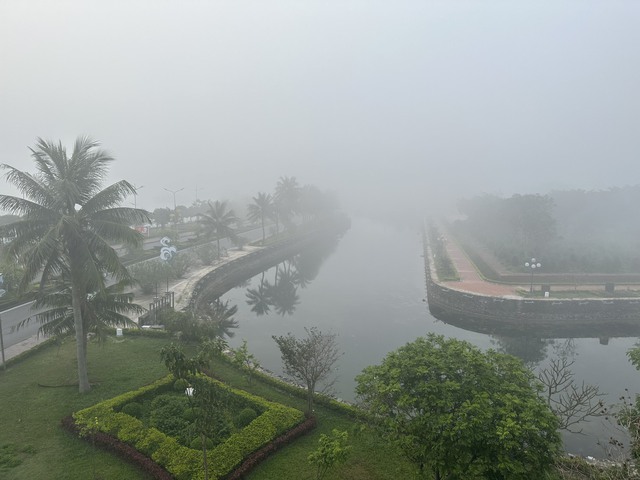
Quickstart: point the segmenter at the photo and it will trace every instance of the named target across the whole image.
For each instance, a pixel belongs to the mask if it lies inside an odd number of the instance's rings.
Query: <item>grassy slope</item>
[[[9,443],[14,444],[19,451],[31,445],[36,452],[18,454],[24,463],[14,468],[2,468],[0,454],[0,478],[15,480],[42,478],[69,479],[90,478],[95,465],[96,478],[111,479],[123,478],[135,480],[149,478],[111,454],[93,450],[89,444],[67,434],[59,427],[60,419],[74,411],[153,381],[167,373],[159,358],[159,350],[168,340],[139,337],[125,337],[121,339],[112,338],[103,346],[91,345],[89,351],[89,369],[91,382],[96,384],[90,393],[83,395],[77,394],[77,386],[45,387],[37,385],[62,385],[75,383],[75,344],[70,338],[59,348],[55,346],[45,349],[0,373],[0,447]],[[319,426],[315,431],[290,445],[264,463],[251,475],[251,479],[299,479],[314,478],[313,471],[306,459],[311,450],[316,449],[319,435],[337,428],[350,431],[354,450],[347,464],[330,474],[329,478],[365,479],[370,480],[383,479],[412,478],[415,470],[386,444],[368,434],[356,435],[353,421],[334,412],[318,408]],[[227,364],[221,363],[213,366],[215,373],[230,384],[268,398],[303,409],[305,404],[304,400],[281,393],[256,381],[250,387],[241,375]]]
[[[91,382],[96,384],[90,393],[81,396],[77,391],[77,385],[49,388],[37,385],[61,385],[75,382],[75,343],[69,339],[60,347],[47,348],[0,374],[0,426],[0,446],[10,443],[16,444],[21,449],[27,446],[34,446],[35,454],[21,454],[23,463],[15,468],[0,469],[0,478],[17,479],[51,478],[60,479],[91,478],[94,465],[101,478],[145,479],[149,478],[111,454],[99,451],[94,453],[90,445],[65,433],[59,426],[61,418],[79,409],[148,383],[165,374],[166,370],[159,360],[159,349],[166,343],[165,339],[128,338],[119,340],[111,339],[103,346],[91,345],[89,349],[89,369]]]
[[[318,426],[314,431],[281,450],[255,469],[248,478],[252,480],[303,480],[315,478],[315,470],[307,461],[308,454],[317,448],[320,434],[329,434],[333,428],[349,431],[350,443],[353,448],[352,453],[345,464],[329,472],[327,479],[372,480],[391,480],[416,478],[416,468],[404,459],[394,447],[368,432],[358,432],[357,424],[347,417],[322,407],[317,407]],[[305,400],[288,394],[279,392],[254,380],[251,386],[235,369],[221,362],[213,364],[213,374],[230,385],[246,390],[273,401],[284,403],[300,409],[305,409]]]
[[[112,338],[103,346],[91,345],[89,351],[90,380],[96,384],[89,394],[79,395],[76,386],[46,387],[37,385],[63,385],[75,382],[75,346],[71,338],[60,347],[53,346],[45,349],[0,373],[0,478],[9,480],[98,478],[109,479],[145,480],[149,477],[110,454],[92,448],[89,444],[66,433],[59,427],[60,419],[72,412],[151,382],[165,375],[166,370],[159,360],[159,351],[168,340],[148,337],[128,337],[121,339]],[[316,448],[319,436],[336,428],[349,431],[353,451],[346,464],[330,472],[326,479],[373,480],[416,479],[416,470],[389,444],[366,432],[359,433],[355,423],[348,418],[324,408],[317,408],[318,428],[280,451],[262,464],[248,478],[252,480],[309,480],[315,478],[313,469],[307,462],[307,455]],[[234,369],[224,362],[213,364],[214,374],[231,385],[273,400],[303,409],[305,401],[255,381],[251,385]],[[597,470],[576,459],[564,462],[562,478],[574,480],[639,478],[610,471],[598,474]],[[3,467],[3,459],[22,459],[22,464],[12,468]],[[12,443],[17,454],[7,455],[2,447]],[[35,453],[21,452],[31,446]]]

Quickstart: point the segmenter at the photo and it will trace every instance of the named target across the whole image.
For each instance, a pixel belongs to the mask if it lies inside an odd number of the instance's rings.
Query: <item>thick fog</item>
[[[405,203],[417,210],[436,196],[444,209],[443,195],[456,197],[481,192],[502,194],[539,192],[568,188],[597,189],[638,183],[640,107],[640,3],[636,1],[298,1],[66,1],[0,0],[0,162],[33,171],[28,148],[38,136],[71,144],[77,135],[91,135],[116,157],[110,180],[126,179],[141,187],[137,205],[149,209],[173,204],[173,196],[163,189],[178,190],[176,203],[188,205],[198,198],[235,199],[271,190],[283,174],[337,192],[346,206],[360,208],[367,203],[390,210]],[[2,179],[1,191],[15,193]]]

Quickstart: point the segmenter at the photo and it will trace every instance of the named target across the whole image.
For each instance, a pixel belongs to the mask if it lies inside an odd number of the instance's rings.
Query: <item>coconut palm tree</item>
[[[217,243],[218,259],[220,259],[220,239],[228,237],[234,242],[237,237],[235,230],[232,226],[237,223],[238,219],[233,210],[228,209],[227,201],[220,201],[216,200],[214,203],[208,202],[209,208],[207,212],[199,215],[201,223],[209,235],[215,234]]]
[[[137,324],[130,319],[129,314],[138,316],[146,312],[145,308],[132,302],[134,297],[133,293],[124,293],[125,288],[132,286],[132,281],[124,280],[108,286],[103,290],[87,294],[82,304],[82,313],[83,325],[85,333],[93,333],[99,341],[104,341],[108,333],[112,332],[114,327],[137,328]],[[62,337],[74,331],[74,316],[72,306],[72,293],[68,285],[58,291],[46,294],[36,300],[33,308],[39,309],[45,307],[51,307],[35,316],[36,320],[42,324],[37,334],[49,336],[53,335]],[[31,319],[21,322],[20,327],[27,324]],[[87,336],[85,334],[85,353]]]
[[[61,142],[56,144],[39,138],[31,151],[38,173],[30,174],[3,163],[2,168],[7,170],[6,179],[21,192],[23,198],[0,194],[0,209],[22,216],[19,221],[0,227],[0,236],[12,238],[5,251],[7,255],[24,265],[24,274],[19,286],[23,291],[39,274],[41,288],[50,278],[63,277],[70,282],[77,352],[79,391],[84,392],[90,390],[86,358],[86,335],[82,315],[87,293],[104,291],[106,275],[118,281],[130,278],[112,245],[118,243],[134,249],[142,242],[142,235],[130,228],[131,224],[149,222],[149,214],[143,210],[119,206],[127,196],[136,193],[135,187],[130,182],[120,181],[101,189],[113,158],[100,148],[99,144],[87,137],[78,137],[70,157]]]
[[[270,194],[259,192],[257,197],[253,197],[253,203],[248,205],[248,212],[247,216],[250,221],[254,221],[260,220],[262,227],[262,241],[265,242],[265,220],[272,217],[274,213],[273,209],[274,209],[273,199]]]

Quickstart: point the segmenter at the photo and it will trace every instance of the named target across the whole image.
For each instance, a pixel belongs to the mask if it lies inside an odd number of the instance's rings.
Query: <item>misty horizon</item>
[[[196,199],[240,199],[271,191],[281,175],[337,193],[347,210],[363,210],[368,203],[393,212],[403,208],[420,210],[484,192],[504,196],[569,189],[597,190],[637,184],[638,118],[640,99],[636,92],[640,72],[638,58],[640,4],[633,2],[393,2],[237,2],[191,3],[138,1],[126,5],[68,1],[54,3],[6,1],[0,5],[0,57],[3,67],[0,94],[0,162],[31,172],[34,166],[28,149],[38,137],[63,142],[70,151],[76,136],[89,135],[115,157],[107,183],[124,178],[139,187],[137,206],[151,210],[174,203],[170,190],[185,189],[177,195],[177,204],[190,205]],[[5,193],[16,194],[3,178],[0,184]]]

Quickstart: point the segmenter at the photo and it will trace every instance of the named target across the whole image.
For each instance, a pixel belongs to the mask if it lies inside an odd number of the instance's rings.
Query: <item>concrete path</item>
[[[263,247],[246,246],[241,250],[228,250],[227,255],[210,265],[193,268],[181,279],[169,280],[169,291],[174,291],[174,296],[175,310],[182,310],[188,305],[192,291],[198,281],[212,271],[236,259],[261,249]],[[147,309],[153,301],[156,294],[143,294],[140,290],[134,291],[135,297],[134,301]],[[158,286],[164,289],[166,285]],[[165,292],[159,291],[160,295]]]
[[[500,297],[517,296],[516,291],[517,288],[524,288],[521,286],[505,285],[493,283],[484,280],[477,271],[473,264],[459,246],[455,240],[448,237],[446,239],[446,247],[448,254],[456,269],[460,277],[460,281],[440,282],[449,288],[467,292]]]

